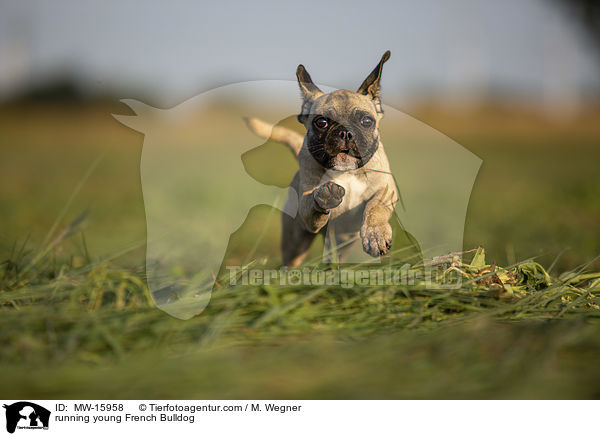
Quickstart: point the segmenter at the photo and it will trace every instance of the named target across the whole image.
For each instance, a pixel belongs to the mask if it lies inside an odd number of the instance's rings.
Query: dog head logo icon
[[[48,429],[51,412],[45,408],[34,403],[25,401],[21,401],[8,405],[4,405],[6,417],[6,429],[10,434],[14,433],[16,429]]]

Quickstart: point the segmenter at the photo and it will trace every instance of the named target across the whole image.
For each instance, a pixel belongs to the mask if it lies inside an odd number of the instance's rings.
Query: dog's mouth
[[[335,162],[335,160],[340,161],[354,165],[358,166],[362,164],[363,157],[358,148],[355,144],[351,144],[344,147],[338,148],[329,153],[331,157]]]
[[[360,160],[361,158],[362,157],[358,154],[349,149],[339,150],[338,154],[346,155]]]
[[[332,158],[334,158],[339,155],[351,157],[358,160],[361,160],[361,155],[356,146],[336,149],[331,150],[327,150],[326,144],[318,144],[313,147],[314,150],[321,150]]]
[[[354,155],[351,151],[341,151],[331,158],[331,168],[334,169],[343,171],[344,170],[350,170],[360,168],[363,164],[362,160],[359,155],[358,157]]]
[[[345,147],[334,147],[325,143],[318,143],[316,144],[309,145],[309,150],[311,154],[319,164],[326,168],[342,171],[350,170],[359,168],[365,165],[370,159],[371,155],[363,156],[359,149],[356,145],[349,144]]]
[[[354,150],[350,148],[346,148],[330,150],[327,149],[326,144],[320,143],[309,146],[309,150],[315,157],[319,158],[323,158],[327,157],[332,159],[340,155],[354,158],[360,160],[361,156],[358,150]]]

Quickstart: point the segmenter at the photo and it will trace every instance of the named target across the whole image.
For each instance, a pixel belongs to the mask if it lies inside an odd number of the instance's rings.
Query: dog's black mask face
[[[325,109],[324,114],[318,114],[311,117],[310,123],[307,127],[307,149],[319,164],[328,169],[349,170],[360,168],[370,160],[377,150],[379,142],[379,136],[376,117],[368,112],[359,108],[355,108],[340,116]]]
[[[296,73],[303,98],[302,110],[297,119],[306,126],[307,132],[306,146],[314,159],[325,168],[343,171],[360,168],[368,162],[376,152],[379,144],[379,123],[383,115],[380,97],[380,81],[383,64],[391,57],[388,50],[374,69],[363,82],[357,91],[339,90],[325,94],[315,85],[303,65],[299,65]]]

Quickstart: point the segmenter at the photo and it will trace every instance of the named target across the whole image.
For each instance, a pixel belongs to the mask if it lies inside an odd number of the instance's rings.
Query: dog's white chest
[[[336,209],[338,213],[335,215],[338,215],[354,208],[360,205],[367,197],[368,185],[367,180],[363,173],[331,171],[327,171],[324,177],[324,182],[331,181],[341,186],[345,189],[345,194],[342,203]]]

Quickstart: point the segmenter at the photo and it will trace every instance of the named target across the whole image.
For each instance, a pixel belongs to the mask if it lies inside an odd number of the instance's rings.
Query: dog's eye
[[[361,122],[362,126],[367,127],[371,127],[374,123],[374,119],[369,116],[366,116],[362,118]]]
[[[325,129],[328,125],[328,123],[326,119],[322,117],[318,117],[313,122],[316,127],[320,129]]]

